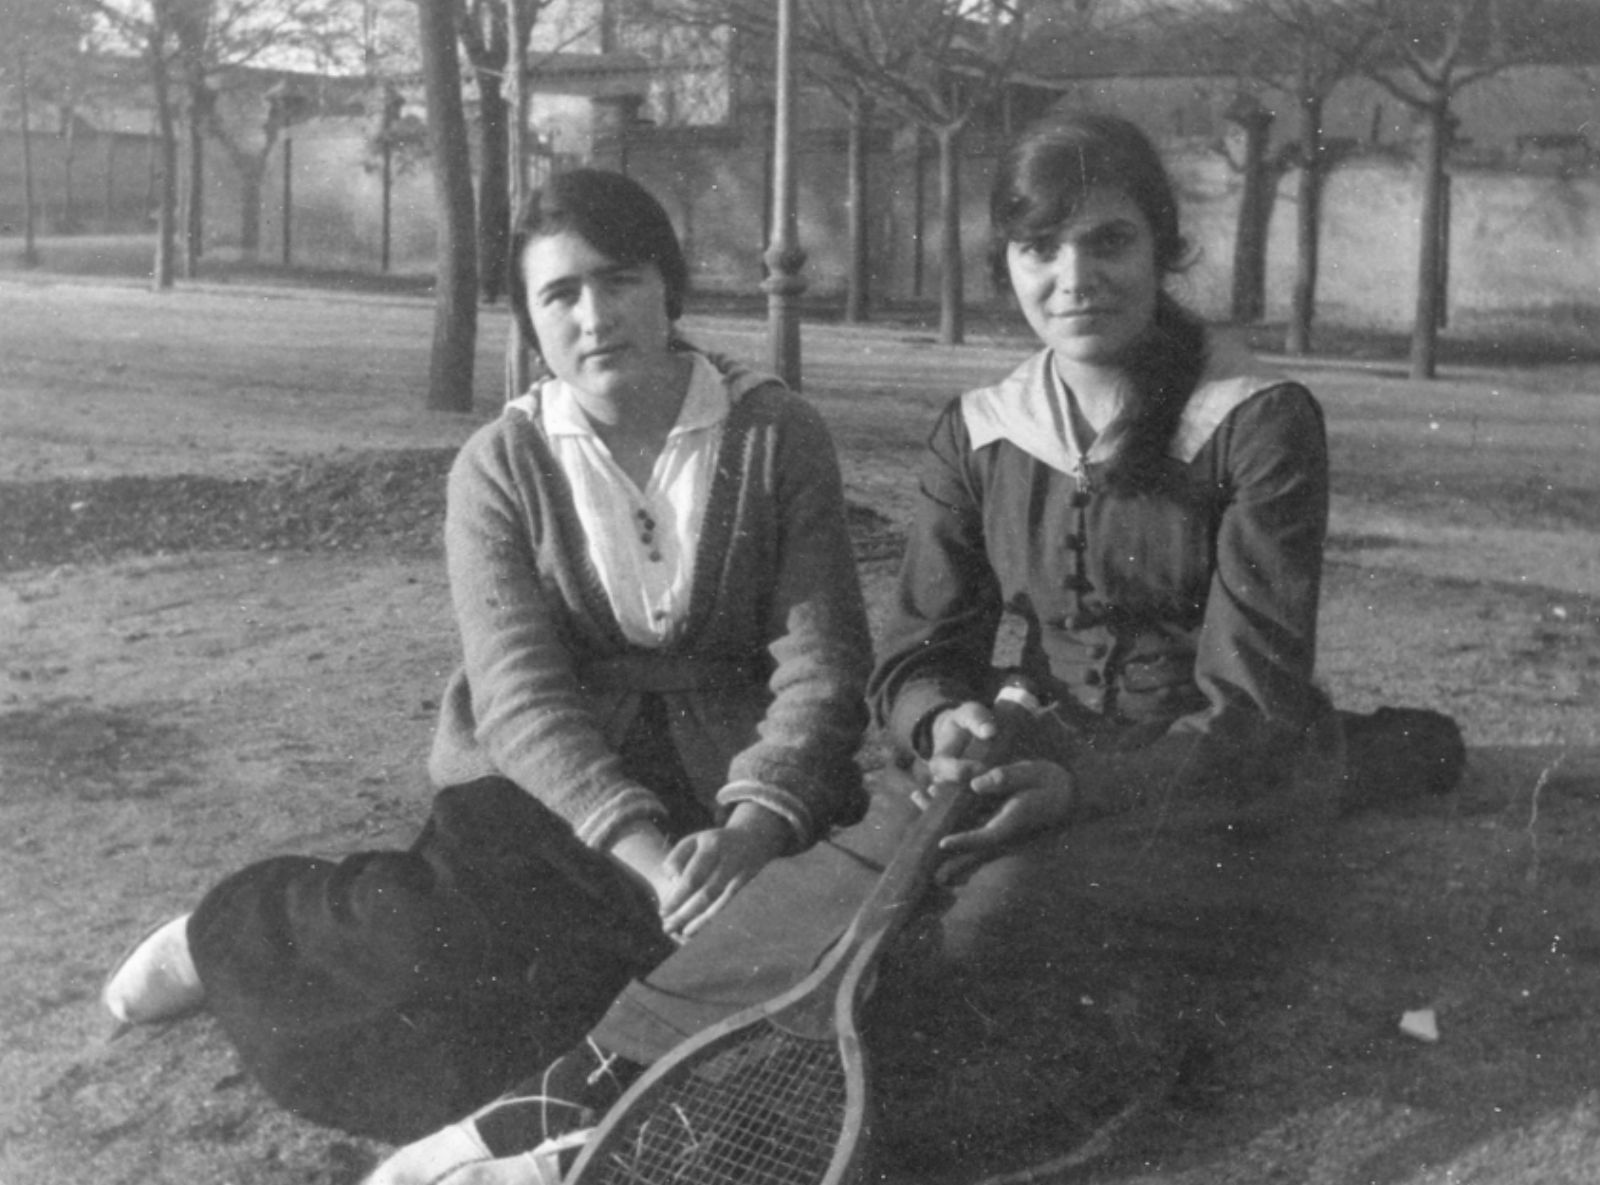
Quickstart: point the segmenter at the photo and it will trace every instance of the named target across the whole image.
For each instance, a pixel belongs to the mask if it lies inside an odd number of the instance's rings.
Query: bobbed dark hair
[[[1085,111],[1049,115],[1027,128],[999,159],[990,197],[989,270],[998,291],[1011,292],[1007,253],[1010,243],[1036,241],[1051,236],[1079,210],[1092,188],[1111,188],[1126,194],[1144,216],[1153,233],[1156,263],[1165,276],[1181,271],[1188,262],[1189,244],[1180,231],[1176,191],[1158,152],[1144,132],[1128,119],[1102,112]]]
[[[509,262],[508,286],[512,308],[527,343],[537,352],[538,345],[530,314],[529,298],[522,261],[528,245],[536,239],[569,231],[578,235],[597,251],[623,266],[654,265],[664,282],[667,318],[674,322],[681,318],[688,281],[688,269],[677,235],[664,208],[644,186],[619,172],[586,168],[561,173],[528,196],[514,226]]]
[[[1182,271],[1190,261],[1190,246],[1181,232],[1175,188],[1154,144],[1135,123],[1102,111],[1051,114],[1025,130],[1000,158],[991,192],[989,264],[997,291],[1011,292],[1008,246],[1053,237],[1081,207],[1091,189],[1110,188],[1125,194],[1142,213],[1152,232],[1155,264],[1164,278]],[[1165,455],[1187,403],[1203,376],[1208,351],[1203,323],[1164,290],[1158,294],[1153,324],[1122,364],[1130,397],[1106,435],[1116,446],[1105,475],[1109,486],[1136,493],[1158,493],[1175,489]]]

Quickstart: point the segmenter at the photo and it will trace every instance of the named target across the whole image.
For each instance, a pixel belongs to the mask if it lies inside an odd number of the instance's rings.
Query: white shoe
[[[565,1153],[581,1148],[594,1131],[589,1128],[578,1129],[546,1141],[531,1150],[498,1158],[484,1143],[470,1120],[447,1126],[398,1150],[376,1168],[362,1185],[559,1185],[563,1177]]]
[[[198,1010],[204,1003],[204,990],[190,955],[187,932],[188,914],[162,924],[142,938],[121,960],[106,981],[101,993],[102,1003],[121,1025],[143,1024],[177,1019]]]
[[[616,1084],[613,1068],[618,1059],[589,1040],[530,1078],[462,1119],[397,1150],[368,1177],[363,1185],[558,1185],[593,1132],[595,1111],[564,1095],[600,1084],[608,1089]],[[565,1091],[557,1083],[570,1080]]]

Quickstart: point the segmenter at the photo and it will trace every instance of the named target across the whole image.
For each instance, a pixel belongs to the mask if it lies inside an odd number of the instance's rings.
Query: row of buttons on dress
[[[1110,616],[1109,606],[1088,596],[1096,590],[1088,575],[1086,554],[1088,544],[1086,511],[1092,500],[1092,483],[1087,473],[1081,469],[1077,475],[1078,487],[1070,498],[1076,517],[1076,531],[1063,542],[1074,558],[1074,574],[1064,583],[1065,591],[1073,595],[1076,603],[1074,611],[1059,621],[1060,628],[1076,632],[1104,626]],[[1082,674],[1085,685],[1098,688],[1107,682],[1107,675],[1097,666],[1092,666]],[[1106,643],[1095,643],[1089,647],[1089,656],[1097,662],[1106,659],[1111,649]],[[1114,705],[1115,687],[1107,686],[1103,696],[1102,710],[1110,710]]]
[[[648,557],[652,562],[661,562],[663,558],[661,551],[655,544],[655,530],[658,523],[646,509],[640,508],[635,511],[635,516],[639,529],[639,540],[642,545],[649,548]]]
[[[1086,553],[1088,545],[1086,511],[1092,500],[1092,489],[1087,473],[1080,472],[1077,477],[1078,486],[1071,498],[1071,505],[1076,513],[1076,531],[1063,542],[1074,558],[1074,575],[1064,583],[1065,591],[1074,595],[1076,602],[1075,612],[1060,622],[1062,628],[1075,631],[1093,628],[1104,623],[1108,608],[1101,602],[1088,599],[1088,594],[1096,590],[1088,575]]]

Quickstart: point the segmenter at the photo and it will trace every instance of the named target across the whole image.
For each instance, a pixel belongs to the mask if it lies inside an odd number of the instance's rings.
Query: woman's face
[[[1136,204],[1118,188],[1100,187],[1090,189],[1079,210],[1052,236],[1042,240],[1010,243],[1006,252],[1011,284],[1027,321],[1043,343],[1067,360],[1088,365],[1117,364],[1127,349],[1153,322],[1160,285],[1152,228]]]
[[[671,361],[665,287],[660,271],[653,264],[621,265],[596,249],[574,231],[564,231],[530,240],[522,258],[530,315],[542,357],[552,373],[580,391],[606,398],[625,396],[658,384]]]

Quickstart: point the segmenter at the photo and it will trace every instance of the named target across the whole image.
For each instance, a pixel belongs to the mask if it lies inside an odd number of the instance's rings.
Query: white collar
[[[597,437],[592,423],[582,409],[575,391],[563,380],[551,377],[527,393],[509,402],[508,406],[532,418],[539,417],[546,435]],[[730,398],[722,377],[710,361],[698,353],[690,353],[692,368],[688,388],[677,418],[667,436],[713,427],[724,420],[730,411]]]
[[[1056,375],[1051,350],[1040,350],[998,384],[963,394],[960,408],[974,451],[1003,438],[1061,473],[1077,473],[1084,462],[1098,463],[1110,458],[1102,435],[1083,454],[1072,430],[1064,386]],[[1167,453],[1184,463],[1194,459],[1229,414],[1253,394],[1284,381],[1283,377],[1258,364],[1246,351],[1226,337],[1208,337],[1208,356],[1203,378],[1186,405]]]

